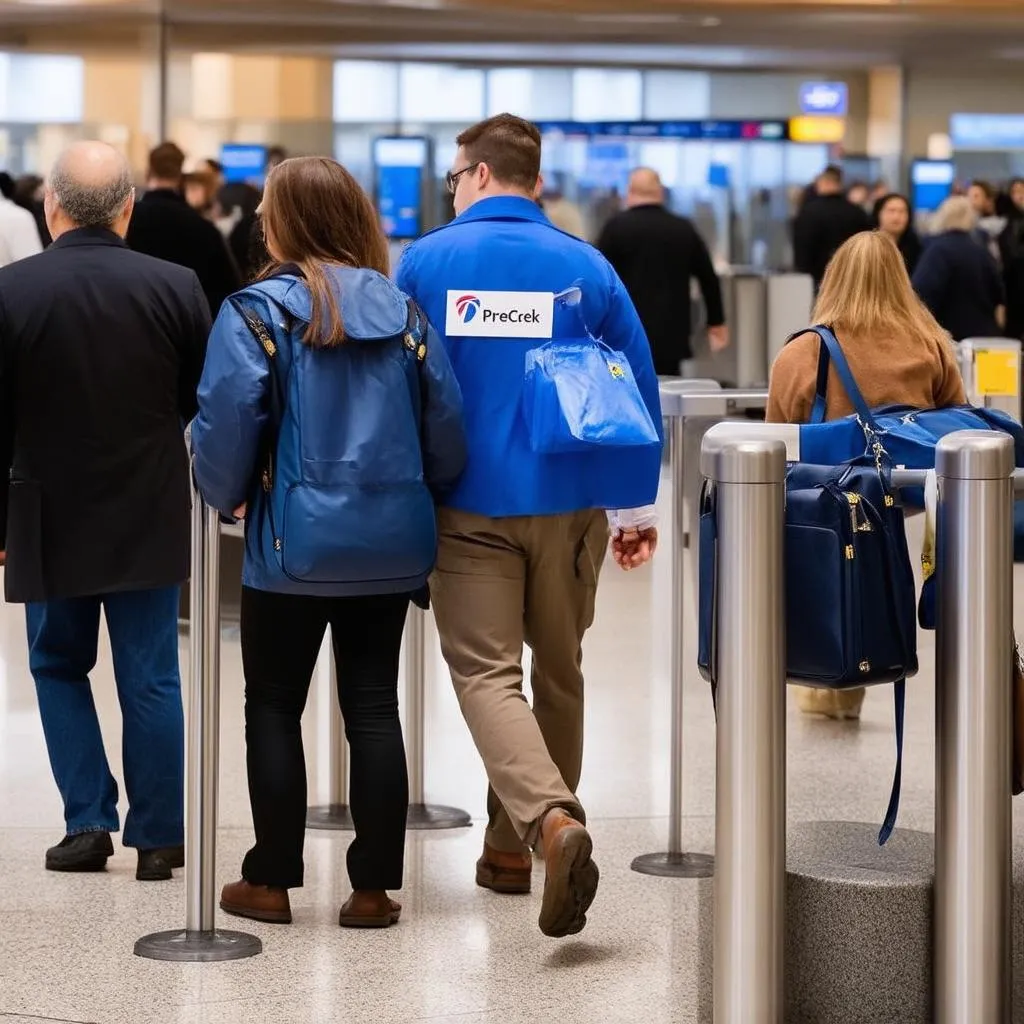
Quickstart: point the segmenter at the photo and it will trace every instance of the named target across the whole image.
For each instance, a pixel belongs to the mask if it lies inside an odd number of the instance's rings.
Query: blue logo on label
[[[470,295],[464,295],[457,300],[456,305],[457,313],[464,323],[468,324],[475,318],[481,307],[480,301],[476,296]]]
[[[799,101],[801,112],[805,114],[843,116],[847,115],[848,105],[848,88],[845,82],[808,82],[802,84],[800,88]]]

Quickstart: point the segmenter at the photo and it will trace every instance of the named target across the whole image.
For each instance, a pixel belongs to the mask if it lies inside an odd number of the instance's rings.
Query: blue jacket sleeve
[[[427,355],[421,368],[421,382],[423,402],[423,424],[422,445],[425,479],[435,497],[443,497],[457,482],[465,466],[467,455],[461,390],[440,337],[431,325],[427,328]]]
[[[650,345],[645,330],[633,303],[625,287],[611,266],[606,264],[608,278],[607,307],[603,320],[599,322],[596,334],[608,345],[624,354],[632,370],[642,397],[659,435],[663,442],[663,426],[659,387]]]
[[[196,482],[207,503],[227,516],[249,498],[257,467],[261,437],[267,418],[269,371],[266,355],[232,303],[225,302],[213,326],[198,394],[199,412],[192,426],[192,446]]]

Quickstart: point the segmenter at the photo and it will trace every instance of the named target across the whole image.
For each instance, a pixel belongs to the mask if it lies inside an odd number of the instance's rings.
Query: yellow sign
[[[1002,349],[984,350],[980,349],[975,351],[975,392],[980,397],[1018,397],[1020,390],[1020,359],[1019,352],[1012,349]]]
[[[791,141],[805,143],[824,143],[828,144],[842,142],[845,135],[845,119],[840,117],[826,116],[802,116],[789,119],[789,136]]]

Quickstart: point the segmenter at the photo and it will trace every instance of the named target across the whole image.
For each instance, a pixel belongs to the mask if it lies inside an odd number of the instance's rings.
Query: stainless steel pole
[[[785,630],[783,565],[785,445],[779,440],[706,440],[703,447],[702,468],[717,488],[718,566],[717,620],[718,696],[716,826],[716,866],[714,888],[714,1024],[781,1024],[784,1012],[785,777]]]
[[[964,431],[943,438],[938,446],[936,465],[939,487],[937,538],[938,629],[936,663],[936,760],[935,1019],[938,1024],[1003,1024],[1011,1018],[1011,716],[1013,597],[1012,517],[1014,448],[1011,438],[1001,433]]]
[[[405,728],[410,800],[407,823],[409,829],[424,830],[435,830],[468,827],[472,820],[467,812],[453,807],[426,804],[425,798],[425,675],[426,613],[416,606],[410,606],[405,635],[406,693],[406,715]]]
[[[686,417],[677,415],[670,419],[670,460],[672,480],[672,570],[671,687],[670,708],[671,726],[669,834],[668,852],[638,856],[632,863],[631,868],[640,873],[664,877],[683,877],[692,878],[711,877],[714,872],[714,858],[705,854],[688,853],[683,850],[683,754],[684,732],[685,636],[685,591],[688,584],[687,561],[688,535],[685,464]]]
[[[138,940],[134,949],[137,956],[166,961],[210,962],[245,958],[262,952],[261,940],[246,933],[215,930],[217,797],[219,773],[220,571],[220,521],[217,512],[208,508],[198,494],[193,497],[190,611],[190,687],[186,779],[186,929],[157,933]]]
[[[327,643],[329,684],[328,703],[328,804],[308,808],[306,823],[309,829],[350,830],[354,828],[348,803],[348,749],[345,736],[344,723],[337,694],[338,688],[337,668],[332,638]]]

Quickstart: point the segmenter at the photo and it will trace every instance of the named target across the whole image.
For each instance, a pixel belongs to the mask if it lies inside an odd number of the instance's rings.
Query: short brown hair
[[[149,157],[149,176],[161,180],[181,180],[185,157],[184,152],[174,142],[164,142],[151,151]]]
[[[516,186],[530,192],[536,187],[541,165],[541,135],[536,126],[530,122],[509,113],[503,113],[480,122],[461,133],[456,140],[470,161],[484,163],[489,167],[496,180],[504,184]]]
[[[357,268],[369,268],[387,277],[390,270],[389,248],[374,205],[353,176],[339,163],[326,157],[312,156],[286,160],[273,169],[268,176],[261,209],[264,228],[283,262],[297,264],[301,269],[312,298],[312,317],[303,339],[311,347],[324,348],[339,345],[345,340],[345,331],[337,296],[324,265],[337,264]],[[260,275],[265,278],[279,267],[273,264]]]

